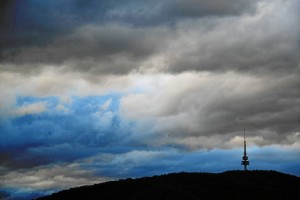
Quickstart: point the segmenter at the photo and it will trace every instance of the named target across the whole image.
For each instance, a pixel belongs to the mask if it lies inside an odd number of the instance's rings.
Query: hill
[[[97,184],[90,186],[85,186],[71,189],[59,192],[46,197],[39,198],[39,200],[77,199],[102,200],[158,200],[162,199],[183,200],[207,200],[228,199],[233,200],[237,199],[250,200],[257,200],[261,199],[265,200],[293,199],[298,196],[300,188],[300,177],[298,177],[274,171],[229,171],[217,174],[209,173],[178,173],[149,177],[134,179],[128,179]]]

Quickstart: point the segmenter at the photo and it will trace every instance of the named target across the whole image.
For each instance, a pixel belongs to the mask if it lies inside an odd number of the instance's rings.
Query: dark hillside
[[[299,197],[300,185],[300,178],[295,176],[285,174],[273,171],[230,171],[216,174],[208,173],[179,173],[150,177],[135,179],[130,179],[115,181],[65,190],[39,199],[40,200],[68,199],[111,200],[158,200],[162,199],[183,200],[207,200],[228,199],[233,200],[237,199],[250,200],[265,200],[270,199],[274,200],[289,199]]]

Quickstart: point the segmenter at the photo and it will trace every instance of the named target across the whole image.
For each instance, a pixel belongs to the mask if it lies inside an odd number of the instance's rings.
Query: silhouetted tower
[[[241,165],[245,166],[244,167],[244,171],[247,171],[247,167],[250,163],[248,159],[247,153],[246,150],[246,145],[245,132],[245,128],[244,130],[244,153],[242,159]]]

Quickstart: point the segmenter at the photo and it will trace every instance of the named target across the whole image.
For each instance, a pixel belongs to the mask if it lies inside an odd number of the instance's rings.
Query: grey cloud
[[[300,111],[298,106],[299,104],[299,95],[292,91],[299,86],[299,82],[296,76],[287,76],[283,80],[277,81],[273,80],[270,85],[260,92],[245,98],[240,98],[236,97],[230,98],[225,98],[221,101],[214,102],[207,111],[209,113],[213,113],[212,118],[208,120],[208,124],[217,124],[211,127],[210,131],[218,134],[227,133],[233,133],[238,127],[241,131],[244,126],[251,132],[250,136],[261,136],[265,141],[257,144],[258,145],[264,145],[277,143],[278,144],[293,144],[299,141],[300,137],[295,137],[293,141],[287,138],[294,135],[299,131]]]
[[[31,72],[40,69],[42,64],[59,66],[69,71],[76,71],[94,74],[127,74],[133,71],[138,71],[142,68],[156,68],[155,63],[158,56],[161,60],[160,64],[165,72],[178,73],[186,71],[211,71],[218,72],[235,71],[260,74],[265,73],[274,73],[281,74],[293,72],[299,73],[299,54],[300,50],[299,41],[300,30],[296,25],[300,16],[293,9],[295,3],[289,3],[273,4],[269,2],[271,9],[260,7],[254,15],[248,15],[219,18],[201,18],[186,20],[178,20],[173,27],[164,25],[156,26],[135,26],[128,23],[108,22],[104,24],[92,24],[78,27],[70,34],[58,37],[46,46],[23,47],[13,54],[7,52],[2,60],[1,69],[7,71]],[[197,1],[192,0],[184,2],[189,5]],[[205,4],[212,6],[217,2],[213,1]],[[281,6],[281,12],[274,12]],[[176,1],[180,4],[184,1]],[[222,7],[223,3],[217,5]]]
[[[299,122],[300,118],[299,101],[299,82],[297,74],[289,75],[274,79],[266,76],[259,77],[237,74],[226,74],[218,75],[214,74],[204,75],[203,74],[192,74],[177,75],[164,82],[158,82],[155,88],[156,93],[152,95],[151,91],[147,91],[143,94],[130,95],[123,98],[121,106],[124,115],[131,118],[139,121],[140,127],[144,127],[152,134],[152,138],[145,135],[145,141],[151,144],[183,144],[188,147],[209,148],[220,147],[224,148],[224,142],[242,133],[243,128],[247,129],[249,133],[249,137],[259,137],[261,140],[255,140],[256,145],[285,144],[294,144],[300,141],[299,134]],[[153,121],[150,127],[145,126],[151,118]],[[146,131],[138,128],[137,133]],[[170,138],[165,136],[170,134]],[[197,141],[197,146],[193,141]],[[181,83],[179,88],[178,83]]]
[[[210,71],[213,78],[207,82],[198,82],[198,78],[192,77],[172,80],[169,87],[162,85],[156,89],[157,94],[144,95],[142,94],[129,96],[123,104],[133,117],[158,117],[159,121],[156,126],[154,132],[169,130],[179,134],[185,132],[190,136],[196,136],[200,133],[206,136],[232,132],[238,129],[253,127],[258,130],[266,129],[274,134],[274,141],[279,143],[292,142],[286,138],[298,131],[297,124],[300,115],[297,109],[300,65],[299,54],[299,29],[297,25],[299,17],[294,8],[299,7],[299,3],[279,1],[271,2],[262,7],[253,15],[247,15],[219,18],[201,18],[178,21],[174,27],[159,26],[139,27],[127,24],[109,23],[102,25],[90,25],[77,28],[73,34],[58,38],[46,47],[24,48],[21,52],[6,60],[21,65],[0,65],[1,70],[23,72],[36,70],[40,67],[39,63],[51,64],[64,70],[88,73],[93,75],[106,74],[125,74],[137,70],[147,61],[151,69],[155,66],[150,62],[155,60],[157,55],[162,61],[157,61],[165,64],[164,72],[178,75],[187,71]],[[247,82],[237,94],[230,94],[231,90],[236,89],[242,80],[235,80],[234,84],[226,84],[229,80],[241,77],[246,80],[248,76],[262,81]],[[220,73],[229,71],[239,75],[234,77],[225,75],[222,80],[218,80]],[[250,93],[254,87],[262,88],[263,92],[257,91]],[[255,130],[255,136],[263,133]],[[214,1],[207,5],[213,6]]]
[[[8,167],[6,175],[1,171],[0,176],[14,185],[34,184],[30,178],[35,177],[41,185],[50,183],[50,189],[57,183],[72,184],[77,178],[85,184],[94,179],[94,174],[88,174],[78,166],[63,164],[60,169],[49,170],[48,163],[75,162],[82,158],[81,164],[90,169],[98,169],[99,175],[103,172],[111,176],[117,172],[123,172],[120,176],[132,175],[136,176],[160,172],[168,166],[179,166],[176,170],[186,167],[186,161],[177,162],[182,155],[168,158],[175,164],[166,163],[155,165],[162,160],[161,152],[154,155],[151,161],[152,152],[146,152],[150,149],[168,148],[181,150],[192,149],[207,149],[222,148],[229,149],[242,145],[242,129],[246,128],[249,143],[260,146],[271,145],[285,145],[298,151],[300,144],[299,76],[300,72],[300,56],[299,2],[279,0],[253,1],[240,0],[216,1],[174,0],[141,2],[137,0],[127,1],[87,1],[79,0],[70,6],[70,1],[66,0],[59,11],[65,6],[66,12],[58,12],[54,15],[42,14],[33,19],[36,10],[24,10],[30,14],[17,24],[24,27],[12,27],[11,10],[15,4],[7,4],[5,13],[0,7],[0,14],[5,14],[5,18],[0,18],[0,42],[0,61],[1,93],[3,97],[0,101],[1,130],[8,134],[3,134],[4,141],[0,161],[4,167]],[[37,116],[38,119],[19,119],[11,125],[6,123],[10,109],[17,105],[16,95],[34,97],[54,97],[65,98],[65,102],[50,109],[44,120]],[[72,101],[71,95],[85,96],[109,94],[114,93],[118,98],[114,105],[118,113],[118,117],[109,114],[101,121],[102,114],[85,111],[87,102],[80,102],[67,110],[68,100]],[[111,154],[107,159],[89,162],[89,157],[101,152]],[[199,157],[198,152],[190,160],[190,168]],[[66,109],[65,113],[55,117],[55,113],[59,112],[59,106]],[[50,5],[49,1],[39,1],[39,6]],[[18,127],[18,123],[23,123],[24,127]],[[67,114],[73,108],[76,112]],[[61,1],[51,1],[59,5]],[[127,174],[124,166],[129,166]],[[94,112],[99,106],[90,109]],[[147,73],[152,70],[159,73]],[[114,125],[121,121],[121,126]],[[141,152],[133,151],[140,148]]]
[[[212,71],[221,72],[228,71],[253,72],[258,74],[265,73],[299,73],[299,60],[300,48],[299,43],[300,29],[296,26],[299,17],[293,14],[285,14],[290,10],[292,5],[283,8],[284,12],[274,13],[270,11],[261,10],[257,16],[253,17],[246,16],[239,18],[217,19],[208,21],[186,22],[179,24],[177,39],[168,53],[168,56],[170,61],[169,70],[173,72],[178,73],[189,70],[196,71]],[[174,46],[178,47],[178,51],[173,50]],[[283,22],[276,21],[279,17]],[[195,28],[189,29],[193,24]]]
[[[112,20],[119,20],[125,22],[129,22],[134,24],[138,26],[142,26],[169,25],[175,24],[179,21],[192,18],[213,17],[236,16],[244,14],[253,14],[257,7],[257,0],[253,1],[241,0],[215,0],[211,1],[199,0],[171,0],[159,1],[155,0],[151,1],[146,1],[142,2],[138,0],[128,1],[126,4],[119,4],[118,6],[114,7],[107,11],[107,16]]]
[[[29,48],[35,48],[46,47],[58,38],[68,35],[78,28],[87,24],[95,24],[102,25],[108,23],[123,23],[132,24],[137,27],[141,26],[143,27],[174,23],[183,19],[198,16],[196,17],[215,15],[234,15],[249,11],[255,6],[256,2],[241,0],[214,1],[209,3],[206,1],[197,1],[193,0],[185,1],[180,0],[174,1],[144,1],[132,0],[124,2],[120,0],[114,1],[94,1],[96,0],[83,1],[79,0],[75,1],[71,0],[61,1],[55,0],[39,3],[31,0],[25,1],[9,1],[5,0],[2,4],[0,12],[1,17],[0,25],[1,29],[0,34],[0,60],[6,60],[23,50]]]
[[[209,1],[201,0],[176,0],[174,1],[168,1],[164,6],[164,10],[166,10],[170,15],[174,17],[178,16],[185,17],[193,17],[214,16],[237,15],[250,12],[250,13],[255,11],[257,1],[237,0],[228,0],[224,1],[220,0],[213,0]]]
[[[12,71],[30,71],[33,69],[37,69],[42,65],[51,65],[62,66],[62,65],[72,71],[74,70],[82,72],[122,74],[131,72],[131,70],[138,69],[143,62],[149,57],[154,54],[159,47],[165,43],[166,33],[165,28],[154,28],[150,29],[146,28],[134,28],[128,25],[114,24],[109,24],[101,26],[96,26],[90,25],[82,27],[72,34],[66,37],[58,38],[51,44],[46,47],[33,47],[24,49],[15,55],[7,58],[7,63],[15,63],[15,66],[1,65],[2,69]]]
[[[96,177],[91,170],[88,171],[84,169],[76,163],[70,164],[62,163],[58,165],[45,165],[31,169],[27,170],[21,170],[9,171],[5,174],[1,174],[1,184],[7,186],[14,187],[18,189],[45,191],[55,191],[65,189],[72,187],[80,186],[90,184],[102,182],[110,180],[110,178],[102,177]]]

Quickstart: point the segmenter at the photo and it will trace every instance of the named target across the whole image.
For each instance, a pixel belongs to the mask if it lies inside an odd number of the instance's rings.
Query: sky
[[[133,178],[185,171],[190,172],[220,172],[228,170],[242,170],[241,162],[243,151],[243,130],[246,129],[247,151],[250,162],[249,169],[276,170],[300,177],[300,0],[163,0],[46,0],[2,0],[0,11],[0,197],[4,199],[28,199],[73,187],[127,178]]]

